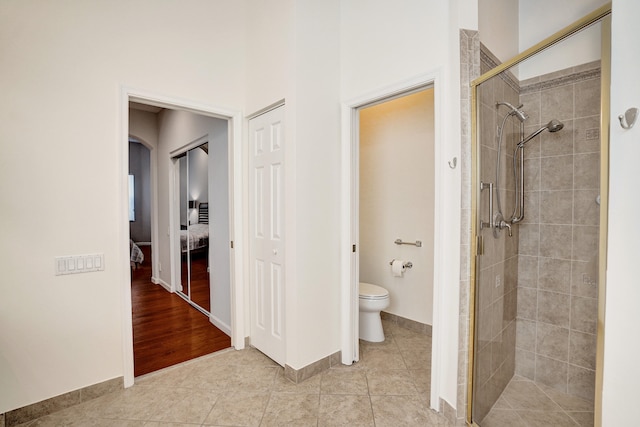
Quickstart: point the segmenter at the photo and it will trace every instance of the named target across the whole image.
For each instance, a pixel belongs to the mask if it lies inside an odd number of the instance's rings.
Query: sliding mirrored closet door
[[[177,170],[179,174],[179,184],[178,188],[179,196],[180,232],[180,273],[181,282],[178,287],[178,292],[193,305],[201,311],[210,313],[209,255],[209,219],[208,182],[209,178],[208,167],[208,144],[206,143],[188,151],[175,159],[177,163]]]

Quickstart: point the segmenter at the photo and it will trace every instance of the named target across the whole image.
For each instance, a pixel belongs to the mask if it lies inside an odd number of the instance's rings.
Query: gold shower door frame
[[[466,420],[469,425],[478,426],[472,419],[475,328],[475,292],[478,275],[476,258],[482,245],[479,233],[478,205],[480,197],[480,165],[478,127],[478,86],[482,83],[575,34],[598,21],[602,22],[601,41],[602,48],[601,57],[600,143],[601,152],[600,171],[600,194],[601,200],[599,242],[598,288],[598,306],[595,393],[594,400],[594,426],[601,427],[602,393],[602,374],[604,347],[604,320],[607,240],[608,208],[608,200],[610,104],[611,56],[611,3],[608,3],[507,61],[487,72],[471,82],[472,170],[471,235],[471,266],[469,322],[469,358],[467,380],[467,397]]]

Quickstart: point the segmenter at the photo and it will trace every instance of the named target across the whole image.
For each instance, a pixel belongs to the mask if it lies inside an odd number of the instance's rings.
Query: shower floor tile
[[[511,427],[515,426],[538,427],[593,427],[593,402],[579,398],[516,376],[510,382],[494,407],[479,425],[483,427]]]

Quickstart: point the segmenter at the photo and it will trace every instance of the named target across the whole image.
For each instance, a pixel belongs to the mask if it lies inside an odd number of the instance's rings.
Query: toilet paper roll
[[[405,270],[404,263],[405,265],[404,261],[400,260],[396,260],[394,259],[391,264],[392,274],[395,277],[403,277],[403,274]]]

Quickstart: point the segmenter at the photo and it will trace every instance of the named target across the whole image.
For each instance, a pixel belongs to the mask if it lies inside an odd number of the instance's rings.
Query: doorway
[[[391,303],[383,317],[386,321],[435,335],[438,327],[436,312],[439,268],[434,261],[434,249],[437,243],[435,205],[439,175],[436,159],[439,140],[437,114],[439,104],[436,75],[401,84],[394,89],[352,102],[343,109],[346,122],[350,124],[343,137],[343,178],[349,185],[344,186],[343,200],[345,208],[343,241],[350,250],[344,255],[343,298],[348,304],[343,311],[343,334],[342,363],[347,364],[360,360],[358,286],[362,281],[376,282],[389,290]],[[395,258],[414,263],[401,277],[393,277],[390,264]],[[415,212],[415,198],[430,198],[427,215],[410,218]],[[417,144],[429,144],[427,159],[411,155]],[[368,121],[373,126],[374,140],[367,148],[362,145],[371,129],[363,129],[362,124]],[[381,124],[380,118],[393,118],[383,129],[374,129]],[[424,363],[427,370],[437,361],[435,351],[434,356]],[[375,163],[375,157],[386,159],[397,157],[394,161]],[[423,178],[413,173],[418,169],[429,177]],[[367,117],[373,110],[378,110],[378,116]],[[429,121],[425,129],[419,127]],[[434,349],[438,342],[434,339]]]
[[[224,248],[227,253],[227,277],[219,283],[219,290],[227,293],[215,300],[220,301],[220,306],[211,306],[211,316],[206,320],[209,324],[218,322],[225,328],[224,333],[231,336],[231,345],[238,349],[244,348],[244,331],[242,295],[244,291],[236,288],[236,283],[242,283],[242,255],[240,251],[233,249],[232,238],[242,239],[243,229],[242,218],[237,218],[230,212],[241,212],[241,197],[233,197],[234,193],[241,194],[242,190],[239,177],[241,173],[240,127],[241,117],[239,112],[221,109],[217,110],[145,93],[136,93],[126,90],[123,97],[123,110],[130,114],[123,114],[122,134],[128,136],[136,113],[128,108],[131,102],[142,105],[158,114],[166,114],[161,120],[164,129],[172,120],[174,124],[190,115],[194,121],[212,119],[225,123],[225,132],[216,136],[219,140],[224,140],[225,154],[215,157],[225,165],[226,189],[227,200],[224,205],[227,217],[219,216],[227,231]],[[179,228],[179,219],[175,219],[171,207],[172,194],[169,190],[172,182],[169,178],[172,173],[170,166],[171,152],[177,141],[172,135],[160,134],[157,126],[147,126],[148,123],[139,128],[151,133],[151,137],[144,140],[155,140],[152,158],[152,194],[154,201],[152,211],[152,254],[154,270],[153,282],[166,289],[161,291],[176,292],[179,281],[175,280],[179,272],[172,264],[173,248],[172,243],[177,241],[169,226],[175,221]],[[124,312],[124,335],[125,386],[133,385],[134,374],[133,363],[133,347],[131,281],[128,276],[123,294],[130,313]],[[128,162],[128,150],[122,152],[123,161]],[[123,191],[127,196],[122,199],[128,201],[128,194],[123,185]]]

